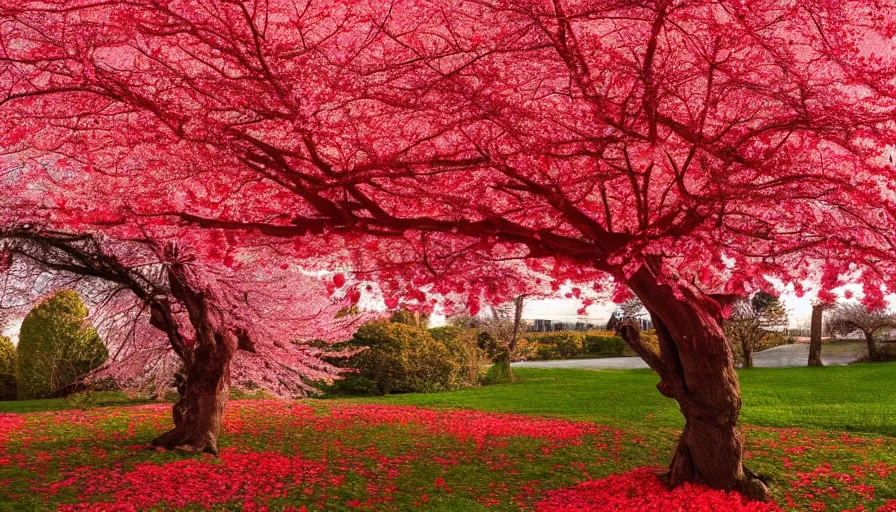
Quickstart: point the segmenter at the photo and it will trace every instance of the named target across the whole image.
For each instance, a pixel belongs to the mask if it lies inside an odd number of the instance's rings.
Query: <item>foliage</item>
[[[491,366],[489,366],[483,378],[483,383],[488,385],[512,383],[516,381],[514,371],[510,365],[511,361],[506,358],[500,358],[495,360]]]
[[[10,338],[4,336],[0,336],[0,374],[14,374],[16,365],[16,348],[13,344]]]
[[[327,6],[312,5],[289,23],[282,22],[291,7],[281,3],[247,16],[238,5],[223,3],[212,13],[170,3],[124,4],[104,2],[79,6],[79,18],[36,1],[7,0],[9,45],[4,57],[2,150],[27,162],[10,181],[9,216],[36,211],[34,204],[66,205],[39,211],[55,226],[88,226],[124,237],[134,233],[121,225],[161,212],[151,228],[180,230],[199,243],[201,261],[235,261],[232,249],[246,247],[250,233],[290,239],[335,228],[371,244],[355,244],[369,258],[387,260],[379,280],[389,299],[423,304],[424,285],[437,284],[434,291],[492,300],[533,282],[499,285],[472,278],[460,292],[449,287],[469,271],[493,275],[499,266],[480,265],[507,243],[527,245],[539,256],[562,256],[579,262],[548,269],[561,281],[596,263],[625,283],[647,255],[663,254],[664,274],[739,294],[762,275],[777,275],[790,282],[823,273],[825,290],[832,289],[852,263],[873,271],[859,258],[837,257],[879,250],[889,230],[871,220],[889,207],[890,196],[862,188],[871,176],[887,184],[893,172],[881,157],[890,135],[894,98],[885,79],[890,47],[866,55],[866,40],[889,41],[893,6],[879,6],[873,15],[862,1],[822,2],[811,11],[767,1],[731,9],[719,3],[683,2],[667,12],[662,4],[565,5],[557,14],[537,2],[515,9],[501,3],[461,2],[447,16],[436,3],[408,2],[393,10],[372,1],[342,8],[332,33],[314,30],[333,15]],[[325,237],[279,248],[299,255],[342,252],[346,246]],[[434,73],[448,53],[469,64],[448,78]],[[871,302],[881,299],[871,283],[893,272],[862,273]],[[42,171],[50,157],[68,179],[63,186]],[[854,234],[855,244],[837,244],[825,235],[837,230]],[[641,51],[655,19],[657,44],[651,52]],[[569,47],[560,33],[594,34]],[[230,73],[218,73],[206,64],[220,57]],[[426,235],[389,241],[405,230],[419,230]],[[516,126],[516,133],[493,133],[486,126]],[[790,101],[793,89],[816,102]],[[386,274],[408,272],[414,278],[390,280]],[[231,34],[226,40],[203,39],[201,34]],[[394,25],[385,31],[376,23],[386,15]],[[60,78],[54,64],[70,67],[72,73]],[[108,109],[134,113],[127,123]],[[540,233],[548,227],[557,238],[545,243]],[[174,18],[191,30],[168,30]],[[281,135],[298,129],[303,135],[285,141]],[[230,201],[226,214],[209,206]],[[842,186],[823,188],[826,180],[840,180]],[[727,266],[722,251],[740,261]],[[57,145],[42,144],[50,131]],[[400,262],[418,262],[414,269],[401,268]],[[590,148],[594,136],[607,147]],[[555,86],[563,94],[539,94]],[[819,193],[807,200],[806,186]],[[170,87],[164,98],[152,93]]]
[[[527,333],[524,337],[525,343],[522,348],[534,352],[528,359],[539,360],[561,359],[581,357],[619,357],[628,355],[627,346],[623,340],[612,332],[604,331],[590,331],[586,332],[570,331],[556,331],[545,333]]]
[[[357,375],[347,375],[345,384],[339,383],[337,389],[341,391],[351,390],[355,391],[374,390],[381,394],[415,392],[428,392],[472,385],[478,382],[478,370],[481,358],[474,334],[466,331],[437,331],[438,340],[427,331],[402,323],[375,321],[361,326],[350,341],[351,346],[362,349],[345,363],[348,367],[357,371]]]
[[[247,389],[262,387],[279,397],[294,396],[316,391],[309,382],[328,384],[340,373],[338,368],[326,360],[346,356],[330,346],[333,342],[349,338],[359,324],[378,315],[357,308],[358,297],[344,290],[338,292],[328,280],[312,276],[299,267],[280,262],[275,268],[261,260],[261,254],[243,254],[239,268],[224,268],[196,263],[184,266],[182,260],[195,261],[187,246],[144,240],[124,242],[104,235],[75,235],[53,231],[20,228],[0,233],[15,255],[13,268],[16,278],[2,283],[22,283],[24,287],[0,287],[0,294],[30,303],[37,290],[73,287],[90,294],[96,306],[93,316],[112,357],[92,380],[109,379],[123,389],[153,390],[161,396],[178,380],[177,373],[202,345],[224,346],[233,353],[229,363],[232,386]]]
[[[877,347],[874,359],[871,358],[870,355],[866,354],[858,358],[854,363],[883,362],[896,362],[896,344],[892,343],[888,343]]]
[[[17,386],[15,373],[16,363],[16,348],[8,337],[0,336],[0,400],[15,400],[17,397]]]
[[[38,303],[24,319],[17,348],[17,381],[19,399],[40,398],[73,392],[88,374],[105,362],[108,356],[108,351],[94,328],[87,323],[88,312],[77,293],[69,290],[62,290]]]
[[[538,342],[537,353],[539,359],[566,359],[576,357],[582,355],[583,344],[585,337],[584,333],[572,331],[558,331],[549,333],[533,333],[526,335],[530,340],[534,340]]]
[[[426,314],[422,314],[418,312],[405,309],[400,309],[393,312],[389,320],[394,323],[401,323],[419,328],[426,328],[429,321],[429,316]]]
[[[615,336],[607,336],[588,333],[584,337],[583,355],[591,355],[599,357],[620,357],[624,355],[626,345],[622,338]]]
[[[447,326],[428,330],[431,336],[438,342],[444,345],[448,351],[450,361],[454,367],[451,373],[452,377],[448,386],[452,389],[474,385],[479,382],[483,367],[492,360],[488,352],[481,348],[480,331]]]

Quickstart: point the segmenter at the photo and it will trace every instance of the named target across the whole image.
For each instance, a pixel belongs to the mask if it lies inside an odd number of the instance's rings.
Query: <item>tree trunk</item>
[[[874,362],[878,360],[874,336],[873,332],[864,332],[865,337],[868,351],[869,362]]]
[[[752,339],[749,342],[742,344],[743,368],[753,368],[753,352]]]
[[[763,482],[743,465],[744,438],[737,426],[741,405],[739,386],[732,353],[721,325],[721,308],[718,302],[685,283],[671,283],[660,278],[658,270],[645,266],[627,281],[629,285],[652,315],[660,343],[660,354],[652,354],[637,348],[627,339],[633,347],[660,376],[659,392],[677,401],[686,422],[670,466],[669,483],[673,487],[685,482],[699,482],[716,489],[735,490],[753,499],[765,500],[769,498],[768,490]]]
[[[810,344],[809,351],[808,366],[813,367],[817,367],[824,366],[821,359],[822,339],[822,328],[823,312],[824,306],[821,304],[816,304],[812,307],[810,330]]]
[[[167,303],[154,304],[150,323],[168,333],[171,346],[181,358],[184,366],[184,392],[182,397],[173,407],[174,428],[153,440],[154,446],[191,452],[218,453],[218,442],[224,410],[230,391],[230,363],[238,346],[252,351],[252,345],[246,333],[233,331],[226,320],[226,316],[218,309],[200,283],[195,282],[189,269],[179,264],[169,266],[169,282],[172,295],[185,306],[195,334],[195,340],[190,344],[181,336],[175,319]]]
[[[522,332],[522,315],[525,298],[525,295],[519,295],[513,299],[514,307],[514,315],[512,336],[507,346],[506,357],[505,363],[507,377],[511,383],[516,381],[511,364],[513,360],[513,354],[515,353],[518,342]]]
[[[199,346],[190,364],[185,363],[185,380],[183,397],[173,406],[173,416],[175,427],[152,441],[153,446],[192,452],[218,453],[217,443],[221,427],[224,409],[228,399],[230,387],[230,362],[233,354],[227,347],[213,346]]]

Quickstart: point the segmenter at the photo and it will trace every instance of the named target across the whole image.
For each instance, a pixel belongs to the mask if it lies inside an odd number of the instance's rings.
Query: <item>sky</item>
[[[580,321],[604,326],[617,306],[611,302],[596,303],[588,308],[586,317],[576,313],[581,306],[581,301],[573,299],[555,298],[557,299],[531,299],[526,301],[523,312],[523,320],[547,319],[552,321],[575,322]],[[791,291],[782,293],[781,299],[788,311],[788,317],[791,327],[798,328],[808,327],[812,306],[812,297],[807,295],[801,298],[796,297]],[[434,314],[431,322],[432,326],[442,325],[445,318]]]
[[[616,305],[610,302],[596,303],[588,307],[586,316],[579,315],[577,311],[581,306],[581,301],[574,299],[555,298],[551,299],[528,299],[524,306],[523,316],[524,320],[546,319],[554,321],[591,323],[598,326],[605,325],[611,314],[616,309]],[[790,287],[778,289],[782,292],[780,297],[788,312],[789,323],[791,328],[808,328],[814,294],[808,293],[802,297],[797,297]],[[0,334],[10,337],[15,344],[17,340],[21,319],[17,319],[4,328]],[[850,290],[857,296],[861,296],[861,287],[857,285],[834,290],[841,296],[843,290]],[[431,320],[431,326],[435,327],[444,324],[445,318],[439,315],[432,315]],[[892,295],[888,296],[892,305],[896,296]]]

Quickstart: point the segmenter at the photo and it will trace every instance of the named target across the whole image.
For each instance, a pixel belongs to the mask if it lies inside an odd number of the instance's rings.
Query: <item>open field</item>
[[[548,492],[611,475],[626,475],[605,482],[649,492],[653,471],[667,464],[681,420],[674,403],[655,391],[656,376],[648,371],[520,370],[518,383],[445,393],[397,395],[375,398],[319,399],[296,402],[234,401],[227,411],[220,458],[147,450],[146,443],[170,424],[169,404],[123,404],[121,395],[99,394],[84,402],[57,400],[0,403],[0,453],[0,510],[228,510],[426,510],[556,510],[587,491]],[[896,380],[896,363],[823,368],[741,370],[748,465],[768,477],[778,505],[787,510],[874,510],[896,499],[896,401],[887,386]],[[624,496],[620,499],[678,500],[718,507],[724,498],[695,488],[657,496]],[[599,482],[601,499],[612,500]]]

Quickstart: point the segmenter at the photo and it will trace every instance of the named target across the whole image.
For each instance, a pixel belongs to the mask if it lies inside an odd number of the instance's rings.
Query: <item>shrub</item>
[[[535,356],[536,360],[543,360],[560,359],[560,357],[556,350],[556,348],[550,345],[537,345]]]
[[[618,357],[626,355],[627,346],[623,340],[610,331],[590,331],[586,332],[568,331],[557,331],[546,333],[527,333],[521,341],[519,352],[522,358],[538,360],[545,360],[581,357]]]
[[[512,361],[516,361],[537,360],[538,358],[537,351],[539,346],[538,343],[525,336],[521,336],[518,340],[515,350],[511,355]]]
[[[403,310],[398,310],[393,313],[390,318],[390,322],[395,323],[400,323],[420,328],[425,328],[429,321],[429,315],[420,313],[402,309]]]
[[[557,340],[554,344],[557,354],[562,358],[571,358],[580,355],[582,351],[582,346],[583,336],[570,335],[565,337],[559,338]]]
[[[765,350],[788,344],[793,344],[794,342],[793,338],[778,332],[766,332],[760,344],[759,350]]]
[[[455,366],[451,359],[451,352],[444,344],[437,341],[429,332],[405,324],[376,321],[362,325],[352,338],[350,345],[366,348],[349,359],[349,367],[359,370],[357,376],[349,380],[356,382],[345,383],[356,388],[361,387],[357,379],[368,379],[379,394],[410,392],[426,392],[450,389],[455,380]]]
[[[585,334],[581,332],[573,331],[554,331],[556,332],[536,333],[528,333],[526,337],[542,345],[555,345],[574,344],[581,347]]]
[[[21,329],[19,343],[16,350],[17,358],[16,372],[18,397],[22,399],[64,395],[78,390],[78,385],[88,373],[103,363],[108,356],[107,350],[93,327],[86,323],[88,311],[77,294],[73,291],[63,290],[44,300],[31,310],[24,320]]]
[[[584,338],[584,333],[572,331],[558,331],[549,333],[531,333],[526,336],[530,341],[534,341],[538,343],[537,354],[540,358],[544,355],[550,354],[550,359],[567,358],[577,357],[581,355]],[[543,349],[544,346],[550,346],[550,349]]]
[[[482,379],[484,383],[490,385],[514,382],[514,378],[510,363],[506,358],[502,360],[497,361],[487,369],[486,373]]]
[[[14,400],[17,396],[17,390],[15,373],[16,359],[16,349],[9,338],[0,336],[0,400]]]
[[[453,367],[450,385],[451,389],[478,384],[484,367],[493,359],[480,346],[481,340],[480,333],[473,329],[465,329],[451,326],[447,326],[428,330],[434,340],[444,345],[448,352]]]
[[[617,336],[607,336],[587,333],[585,337],[584,346],[584,354],[600,357],[621,357],[627,346],[623,339]]]

